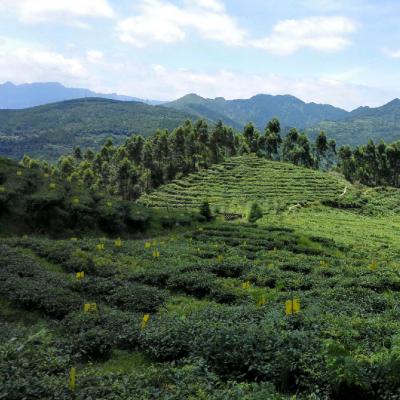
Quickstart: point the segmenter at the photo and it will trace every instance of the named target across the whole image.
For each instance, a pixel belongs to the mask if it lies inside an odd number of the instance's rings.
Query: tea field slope
[[[283,400],[393,399],[399,398],[400,271],[398,265],[400,257],[400,190],[384,188],[370,189],[351,185],[338,175],[322,173],[251,157],[238,157],[211,169],[175,182],[140,200],[152,206],[150,211],[181,216],[164,229],[143,232],[142,237],[98,237],[84,233],[58,240],[30,234],[0,238],[0,398],[18,399],[26,397],[27,386],[39,398],[64,400],[123,399]],[[243,210],[247,202],[256,200],[264,207],[264,214],[256,223],[223,221],[221,216],[206,224],[195,219],[195,207],[204,198],[208,198],[214,206]],[[70,368],[76,368],[76,386],[72,394],[69,386]],[[288,208],[301,202],[305,207]],[[96,306],[85,311],[85,303]],[[182,205],[179,195],[189,200]]]
[[[173,182],[148,195],[143,196],[139,201],[143,204],[154,207],[177,207],[196,208],[205,200],[209,201],[212,206],[217,206],[232,211],[243,210],[249,202],[256,201],[265,209],[274,208],[285,208],[293,205],[338,197],[347,185],[349,193],[352,189],[351,184],[338,175],[313,170],[295,166],[291,164],[276,162],[248,155],[232,158],[222,164],[213,166],[209,169],[192,174],[185,178]]]

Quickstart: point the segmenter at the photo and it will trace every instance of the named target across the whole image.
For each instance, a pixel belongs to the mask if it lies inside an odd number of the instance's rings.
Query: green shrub
[[[176,290],[180,290],[197,297],[201,298],[211,293],[211,292],[215,287],[215,275],[206,272],[196,271],[190,271],[188,272],[180,273],[172,276],[168,279],[167,283],[167,287]]]
[[[67,400],[70,396],[67,389],[66,371],[70,365],[70,359],[54,341],[46,330],[32,332],[22,325],[11,325],[2,323],[0,333],[0,398],[9,400],[32,399],[54,399]],[[8,337],[3,336],[8,332]]]
[[[144,312],[151,313],[157,311],[158,308],[164,305],[168,297],[168,293],[164,290],[140,284],[131,284],[129,285],[124,285],[116,288],[107,298],[110,303],[115,305],[121,309],[129,311]]]
[[[250,209],[248,217],[248,221],[251,223],[253,223],[255,222],[263,216],[263,212],[260,206],[255,202],[253,202]]]
[[[213,218],[210,206],[208,201],[205,201],[201,204],[200,209],[200,215],[204,217],[206,221],[211,221]]]
[[[124,348],[132,349],[137,346],[140,328],[140,316],[130,313],[125,313],[121,311],[105,309],[100,307],[98,313],[85,313],[81,312],[69,314],[63,321],[62,328],[65,333],[66,340],[70,345],[73,353],[80,355],[84,359],[103,359],[109,357],[112,347],[116,346]]]
[[[140,338],[140,346],[142,350],[152,358],[159,361],[167,361],[178,360],[189,355],[191,343],[193,327],[191,327],[190,322],[181,318],[177,315],[164,315],[150,322],[150,323],[143,332]]]

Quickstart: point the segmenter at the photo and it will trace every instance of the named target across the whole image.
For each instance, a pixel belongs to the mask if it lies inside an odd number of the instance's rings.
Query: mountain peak
[[[2,84],[0,84],[0,87],[7,88],[15,87],[16,85],[9,81],[7,81]]]
[[[390,106],[400,106],[400,99],[398,98],[396,98],[392,100],[383,106],[383,107]]]

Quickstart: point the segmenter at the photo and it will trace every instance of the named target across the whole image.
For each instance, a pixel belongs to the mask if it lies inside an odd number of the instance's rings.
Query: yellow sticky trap
[[[56,184],[54,183],[50,183],[49,186],[50,189],[55,189],[56,188]]]
[[[149,249],[151,247],[151,243],[149,242],[145,242],[144,246],[146,248],[144,249]]]
[[[248,290],[246,289],[250,289],[251,283],[248,281],[244,282],[243,282],[241,286],[242,288],[243,289]]]
[[[218,255],[216,259],[217,263],[222,263],[224,258],[223,259],[223,255]]]
[[[83,279],[85,274],[84,275],[84,271],[80,271],[82,272],[77,272],[76,275],[76,279],[80,280]]]
[[[327,263],[325,260],[321,260],[320,263],[320,267],[327,267],[328,264]]]
[[[98,251],[102,251],[106,248],[105,247],[104,243],[100,243],[96,245],[96,250]]]
[[[301,307],[300,300],[298,299],[293,299],[293,313],[297,313],[299,312]]]
[[[111,201],[107,201],[106,205],[109,207],[112,207],[113,203]]]
[[[145,314],[143,317],[142,322],[141,320],[140,326],[141,330],[144,330],[146,327],[150,318],[150,315],[149,314]]]
[[[78,238],[76,237],[71,237],[70,240],[73,241],[78,241]]]
[[[69,378],[69,388],[71,392],[75,391],[76,385],[76,369],[77,368],[73,367],[70,369]]]
[[[267,300],[265,295],[263,295],[259,297],[257,301],[257,307],[259,307],[259,308],[263,306],[267,303]]]
[[[160,251],[159,253],[158,249],[155,249],[152,254],[153,258],[159,258],[160,256]]]
[[[76,205],[80,203],[80,202],[79,198],[74,198],[73,200],[73,204],[75,204]]]
[[[372,260],[371,264],[370,265],[370,270],[372,271],[376,271],[377,269],[377,265],[378,267],[376,260]]]
[[[199,229],[198,227],[198,231],[201,231],[199,232],[203,231],[203,229],[201,226]]]
[[[285,314],[287,315],[291,315],[299,312],[301,307],[300,300],[298,299],[290,299],[292,300],[287,300],[285,303]]]
[[[116,248],[121,248],[123,244],[121,239],[119,237],[114,243]]]
[[[18,170],[16,174],[18,176],[22,176],[23,175],[22,171]]]
[[[85,303],[84,306],[84,312],[87,313],[97,312],[98,311],[97,304],[95,303]]]
[[[287,300],[285,303],[285,314],[287,315],[291,315],[293,312],[293,305],[292,300]]]

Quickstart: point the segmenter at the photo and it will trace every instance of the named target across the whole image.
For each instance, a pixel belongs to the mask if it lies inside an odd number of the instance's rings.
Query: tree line
[[[400,187],[400,140],[391,144],[387,144],[383,141],[377,144],[370,140],[366,145],[358,146],[353,149],[348,146],[342,146],[338,152],[338,168],[350,182],[359,182],[369,186],[389,186]]]
[[[83,152],[78,146],[74,149],[73,154],[62,156],[56,166],[24,156],[22,165],[32,168],[42,168],[46,173],[60,175],[71,181],[76,180],[93,191],[102,190],[129,200],[137,199],[141,194],[152,190],[172,180],[225,161],[229,157],[253,153],[271,160],[284,161],[310,168],[330,169],[336,162],[336,143],[321,132],[313,143],[306,135],[293,128],[282,138],[279,119],[272,119],[267,125],[264,132],[259,132],[252,123],[246,125],[242,133],[237,133],[220,121],[213,126],[209,126],[205,120],[199,120],[193,124],[189,119],[171,132],[167,130],[157,130],[155,134],[147,138],[137,135],[130,136],[122,146],[115,146],[110,138],[97,153],[90,149]]]

